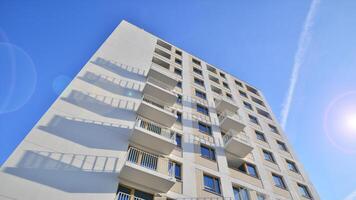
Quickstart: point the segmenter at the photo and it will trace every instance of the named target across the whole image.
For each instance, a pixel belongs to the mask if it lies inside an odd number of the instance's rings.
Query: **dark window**
[[[214,82],[218,84],[220,84],[219,79],[217,77],[209,75],[209,79]]]
[[[182,82],[180,81],[177,82],[177,87],[182,88]]]
[[[177,147],[181,148],[182,146],[182,136],[178,134],[176,134],[176,139]]]
[[[279,133],[276,127],[270,124],[268,124],[269,128],[270,128],[271,132],[273,132],[277,134],[279,134]]]
[[[275,186],[283,189],[286,189],[286,185],[285,184],[282,176],[272,173],[274,184]]]
[[[220,194],[221,193],[220,186],[220,182],[219,178],[214,177],[209,175],[204,174],[204,189],[205,189],[212,192]]]
[[[223,86],[228,89],[230,89],[228,84],[225,82],[223,82]]]
[[[249,117],[250,122],[257,124],[259,124],[257,117],[250,115],[248,115]]]
[[[180,76],[182,76],[182,70],[181,70],[177,68],[176,69],[175,67],[174,72]]]
[[[232,99],[232,95],[228,93],[226,93],[226,96],[230,99]]]
[[[173,161],[170,161],[169,164],[169,169],[172,173],[174,172],[175,177],[177,180],[181,180],[182,176],[181,175],[181,164],[178,163]]]
[[[267,112],[258,108],[257,107],[257,112],[261,115],[269,119],[272,119],[270,114]]]
[[[198,90],[195,90],[195,94],[198,98],[199,97],[203,99],[206,99],[206,94],[205,93]]]
[[[277,142],[276,140],[279,149],[284,151],[288,151],[287,147],[286,147],[285,143],[282,142],[277,140]]]
[[[204,81],[198,78],[194,77],[194,83],[195,83],[201,86],[204,86]]]
[[[182,104],[182,96],[178,94],[177,97],[177,102],[178,104]]]
[[[294,172],[299,173],[299,172],[295,163],[289,160],[286,160],[287,166],[289,170]]]
[[[157,43],[158,45],[167,49],[167,50],[171,50],[172,46],[169,44],[160,40],[158,40]]]
[[[201,64],[201,62],[199,60],[192,58],[192,62],[200,66]]]
[[[264,159],[271,162],[275,163],[275,160],[272,153],[266,150],[263,150]]]
[[[260,132],[256,130],[255,129],[256,137],[256,138],[262,141],[266,142],[266,139],[264,133]]]
[[[195,67],[193,67],[193,71],[198,74],[201,75],[202,75],[202,70],[199,69]]]
[[[242,187],[233,187],[234,196],[234,200],[250,200],[249,193],[247,189]]]
[[[250,110],[254,110],[253,109],[251,104],[244,101],[243,100],[244,107]]]
[[[240,90],[239,89],[239,94],[242,96],[247,98],[247,94],[244,92]]]
[[[220,95],[222,94],[222,90],[216,87],[212,86],[211,85],[211,90],[216,93]]]
[[[213,148],[203,145],[201,145],[201,156],[208,159],[213,160],[215,160],[215,150]]]
[[[181,112],[177,112],[177,122],[182,123],[182,113]]]
[[[175,50],[175,53],[178,55],[182,56],[182,52],[178,50]]]
[[[257,95],[259,95],[258,91],[255,89],[247,85],[246,86],[246,87],[248,91],[253,93]]]
[[[220,76],[223,78],[227,78],[226,77],[224,73],[220,72]]]
[[[181,60],[177,58],[175,58],[175,63],[180,64],[178,65],[182,65],[182,60]]]
[[[241,87],[243,87],[242,83],[236,80],[235,79],[235,84]]]
[[[209,111],[208,108],[199,104],[195,104],[197,105],[197,111],[205,115],[209,115]]]
[[[211,67],[212,66],[207,65],[207,69],[211,72],[212,72],[216,74],[217,73],[215,68]]]
[[[154,52],[161,56],[162,56],[170,60],[171,59],[171,55],[168,53],[160,49],[156,48],[155,48]]]
[[[251,97],[252,101],[253,101],[258,104],[265,107],[265,105],[262,100],[258,99],[254,97]]]
[[[307,198],[312,199],[312,197],[307,187],[308,186],[303,185],[298,183],[298,185],[299,191],[302,196]]]
[[[199,131],[206,134],[211,135],[211,127],[208,125],[204,123],[200,122],[198,122]]]

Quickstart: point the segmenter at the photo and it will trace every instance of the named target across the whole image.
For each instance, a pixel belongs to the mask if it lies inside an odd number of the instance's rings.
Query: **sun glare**
[[[347,115],[346,121],[346,125],[348,130],[354,132],[352,133],[356,134],[356,113],[348,116]]]

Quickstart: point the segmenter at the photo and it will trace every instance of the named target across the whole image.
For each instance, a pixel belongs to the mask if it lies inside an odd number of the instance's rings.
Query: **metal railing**
[[[171,107],[162,105],[158,103],[157,103],[151,99],[156,99],[155,97],[149,96],[145,95],[147,96],[143,96],[142,100],[154,106],[169,112],[173,113],[173,109]],[[157,101],[159,101],[158,99]]]
[[[175,132],[156,123],[143,118],[142,117],[138,117],[136,120],[136,122],[135,126],[145,129],[151,132],[155,133],[164,137],[171,140],[173,142],[175,142],[176,134]]]
[[[223,137],[223,141],[225,145],[230,139],[235,138],[245,143],[250,144],[249,138],[247,134],[244,132],[238,132],[232,130],[228,131]]]
[[[133,147],[130,147],[128,151],[127,157],[127,161],[143,167],[151,170],[156,171],[169,176],[174,177],[174,168],[175,164],[169,160],[163,157],[159,158],[159,157],[155,155],[138,149]]]
[[[119,192],[116,197],[115,200],[145,200],[145,199],[133,196],[123,192]]]
[[[219,114],[218,118],[221,123],[226,117],[230,117],[236,120],[237,121],[241,121],[242,119],[242,117],[236,113],[229,111],[225,111],[220,113]]]

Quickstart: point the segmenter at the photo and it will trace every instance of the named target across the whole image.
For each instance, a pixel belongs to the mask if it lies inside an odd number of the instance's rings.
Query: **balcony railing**
[[[236,120],[237,121],[241,121],[242,119],[242,117],[236,113],[234,113],[229,111],[225,111],[221,113],[220,112],[218,118],[221,123],[225,118],[229,116],[230,117]]]
[[[223,141],[225,145],[230,139],[235,138],[245,143],[249,144],[250,142],[249,143],[249,138],[247,134],[243,132],[236,132],[231,130],[229,131],[223,136]]]
[[[174,171],[175,167],[174,163],[164,158],[160,158],[157,156],[147,152],[137,149],[133,147],[130,147],[128,151],[127,157],[127,161],[143,167],[145,168],[165,174],[171,177],[174,177]]]
[[[176,134],[175,132],[156,123],[142,118],[140,117],[138,117],[136,121],[135,127],[136,126],[145,129],[153,133],[155,133],[164,137],[171,140],[173,142],[175,142]]]
[[[145,200],[145,199],[137,197],[121,192],[119,192],[116,197],[115,200]]]
[[[150,100],[152,99],[156,99],[155,97],[147,96],[143,96],[142,100],[154,106],[169,112],[173,113],[173,109],[170,107],[159,104],[154,101]],[[158,99],[157,101],[159,101]]]

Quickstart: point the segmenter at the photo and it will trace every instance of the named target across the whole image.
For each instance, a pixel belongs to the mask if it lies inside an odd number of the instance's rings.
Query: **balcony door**
[[[237,200],[250,200],[249,193],[247,189],[242,187],[235,187],[233,188],[234,194],[234,199]]]

